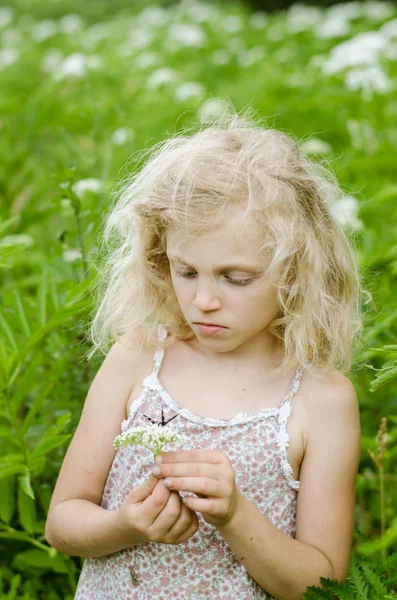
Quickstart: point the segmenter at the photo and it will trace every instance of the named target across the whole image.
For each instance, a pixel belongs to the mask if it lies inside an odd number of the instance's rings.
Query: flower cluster
[[[160,454],[164,445],[167,443],[176,442],[181,442],[183,439],[180,434],[169,426],[148,425],[144,426],[131,428],[116,437],[113,444],[116,449],[130,445],[139,444],[150,450],[156,455]]]

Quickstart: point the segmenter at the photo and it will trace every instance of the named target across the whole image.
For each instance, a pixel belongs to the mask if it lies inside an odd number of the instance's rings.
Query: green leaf
[[[382,583],[380,578],[373,570],[368,567],[368,565],[362,564],[361,566],[367,580],[375,590],[377,594],[381,597],[387,593],[387,588]]]
[[[31,485],[30,477],[30,473],[28,469],[26,469],[26,471],[24,475],[19,477],[19,481],[22,488],[26,495],[30,496],[34,501],[35,497],[34,492]]]
[[[51,382],[41,390],[41,392],[37,394],[32,404],[31,405],[23,423],[22,430],[23,435],[25,435],[35,416],[41,408],[44,402],[48,397],[55,384]]]
[[[46,316],[47,312],[47,304],[48,282],[48,274],[46,270],[43,269],[40,283],[38,287],[37,294],[37,318],[38,322],[41,326],[45,325],[47,320]]]
[[[18,350],[18,346],[17,342],[10,325],[4,316],[4,311],[0,310],[0,326],[2,329],[4,333],[6,338],[13,349],[16,353]]]
[[[33,549],[16,554],[14,558],[13,563],[14,567],[22,571],[36,569],[53,571],[59,573],[67,573],[68,571],[67,559],[58,553],[53,557],[44,551]]]
[[[26,314],[23,301],[19,291],[17,287],[15,286],[12,291],[13,291],[14,300],[15,300],[16,313],[19,319],[19,323],[22,331],[26,337],[30,337],[31,332],[28,320]]]
[[[25,492],[20,479],[19,478],[18,495],[18,509],[19,521],[25,531],[26,531],[30,534],[34,534],[36,526],[36,511],[35,502],[29,494],[28,496]]]
[[[26,469],[26,465],[24,464],[21,464],[17,465],[13,465],[8,467],[4,467],[4,468],[0,467],[0,480],[15,474],[25,473]]]
[[[15,508],[15,483],[16,485],[15,477],[9,477],[0,479],[0,517],[4,522],[9,523],[13,515]]]
[[[353,557],[350,567],[347,579],[353,584],[356,593],[359,599],[364,600],[368,600],[368,587],[365,582],[364,578],[359,566]]]
[[[59,435],[53,439],[49,439],[39,445],[32,454],[30,460],[32,463],[40,457],[45,455],[57,447],[65,443],[71,436],[71,434],[67,434],[63,435]]]

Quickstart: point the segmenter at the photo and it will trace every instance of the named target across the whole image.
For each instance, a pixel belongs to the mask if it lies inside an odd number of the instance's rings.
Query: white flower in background
[[[360,65],[377,63],[387,43],[386,39],[380,32],[363,32],[355,36],[355,37],[336,46],[331,51],[328,59],[323,66],[323,72],[328,75],[341,71],[347,67],[354,67]]]
[[[194,47],[204,47],[206,40],[204,32],[202,28],[196,25],[187,23],[172,23],[168,29],[168,39],[172,42],[176,42],[179,46]]]
[[[59,27],[61,32],[67,34],[71,34],[75,33],[81,29],[83,25],[83,22],[80,16],[76,14],[69,14],[62,17],[59,21]]]
[[[284,47],[279,49],[274,53],[274,57],[278,62],[283,63],[291,61],[295,55],[294,49],[290,48],[284,48]]]
[[[300,148],[307,154],[317,155],[322,154],[328,154],[332,152],[332,148],[330,144],[318,138],[310,138],[300,144]]]
[[[256,46],[252,48],[242,52],[237,58],[238,62],[241,67],[248,67],[264,57],[265,54],[263,46]]]
[[[80,198],[83,196],[86,191],[97,193],[101,191],[102,187],[102,183],[100,180],[93,178],[89,178],[77,181],[72,187],[72,189],[76,195]]]
[[[326,39],[343,36],[347,35],[350,31],[350,21],[341,16],[337,17],[332,17],[328,16],[325,20],[316,25],[313,32],[316,37],[320,39]]]
[[[363,68],[351,69],[345,76],[345,85],[350,91],[362,90],[367,98],[372,98],[372,92],[387,93],[393,89],[393,83],[379,65],[372,65]]]
[[[380,29],[380,33],[387,38],[390,38],[397,37],[397,19],[394,19],[384,24]]]
[[[82,254],[81,250],[77,249],[65,249],[63,253],[63,258],[66,262],[71,263],[81,259],[82,258]]]
[[[6,48],[8,49],[0,50],[0,69],[5,68],[18,61],[20,57],[20,51],[14,48]]]
[[[154,35],[153,31],[146,27],[136,28],[138,27],[134,26],[129,35],[128,41],[121,47],[126,51],[129,49],[144,49],[148,47],[154,39]]]
[[[353,229],[358,230],[363,227],[363,223],[358,219],[359,205],[357,199],[348,194],[332,205],[330,207],[331,212],[338,223],[343,227],[347,226]]]
[[[267,24],[269,19],[268,18],[265,13],[260,11],[256,11],[251,15],[250,16],[248,20],[250,25],[253,29],[263,29]]]
[[[146,81],[146,85],[151,89],[156,89],[160,87],[165,84],[173,83],[177,80],[177,75],[175,71],[169,68],[165,67],[164,68],[160,68],[152,72]]]
[[[59,49],[54,48],[47,51],[42,60],[41,67],[44,71],[52,73],[52,72],[57,71],[60,67],[63,61],[63,56]]]
[[[223,29],[229,33],[235,33],[241,30],[243,26],[243,21],[241,17],[237,15],[227,15],[222,19],[220,23]]]
[[[0,28],[9,25],[12,20],[13,16],[13,11],[8,7],[0,7]]]
[[[15,234],[7,236],[0,238],[0,246],[9,246],[20,245],[33,246],[34,242],[33,238],[27,234]]]
[[[115,438],[113,444],[116,449],[127,446],[138,444],[143,446],[152,452],[156,455],[160,454],[165,444],[175,442],[183,442],[183,437],[178,431],[167,425],[164,426],[152,425],[147,426],[135,427],[129,429]]]
[[[184,14],[188,15],[195,23],[209,22],[214,23],[219,17],[219,12],[217,7],[213,6],[208,3],[198,2],[193,2],[183,6]]]
[[[296,33],[310,29],[318,23],[322,19],[323,13],[322,9],[312,6],[307,6],[299,4],[294,4],[287,10],[287,26],[289,30]]]
[[[201,123],[211,122],[214,117],[221,116],[228,108],[228,104],[224,101],[220,99],[209,99],[200,107],[198,111],[198,116]]]
[[[123,127],[125,128],[119,128],[114,131],[112,135],[111,140],[114,145],[122,145],[135,136],[135,134],[131,129],[127,128]]]
[[[353,148],[364,150],[369,154],[373,154],[377,152],[379,144],[376,134],[372,126],[367,122],[360,122],[354,119],[347,119],[346,125],[349,132]]]
[[[99,42],[107,37],[109,33],[109,28],[107,23],[100,22],[94,24],[87,29],[82,40],[83,46],[91,48],[97,45]]]
[[[395,44],[389,43],[386,48],[383,54],[386,59],[393,61],[397,60],[397,44]]]
[[[158,65],[161,60],[161,57],[159,53],[151,51],[145,51],[135,57],[134,61],[134,65],[138,68],[143,69],[154,66]]]
[[[54,35],[58,32],[58,28],[57,23],[53,20],[47,19],[49,20],[44,20],[37,23],[32,26],[30,32],[31,36],[35,42],[40,42],[45,40]]]
[[[11,30],[7,30],[2,33],[2,45],[6,48],[12,46],[18,45],[22,40],[22,35],[18,30],[10,29]]]
[[[386,19],[393,15],[395,9],[392,3],[384,1],[381,2],[368,0],[362,4],[363,14],[369,19],[373,21],[377,21]]]
[[[94,55],[90,56],[80,53],[73,53],[65,58],[55,71],[52,72],[56,79],[61,79],[65,77],[82,77],[86,75],[89,69],[99,69],[102,65],[102,61],[99,57]]]
[[[343,2],[333,5],[326,9],[326,13],[327,19],[333,19],[331,18],[350,20],[357,19],[361,17],[363,13],[363,8],[364,4],[360,1],[354,2]]]
[[[143,24],[156,27],[160,27],[164,25],[169,21],[170,17],[169,12],[165,9],[159,6],[149,6],[141,11],[136,17],[136,21]]]
[[[175,98],[180,101],[184,101],[192,97],[195,97],[204,93],[204,87],[200,83],[196,82],[183,82],[176,87],[175,92]]]
[[[225,65],[229,63],[231,59],[231,55],[230,54],[227,50],[223,49],[217,49],[219,50],[215,50],[212,54],[212,59],[213,63],[220,66]]]

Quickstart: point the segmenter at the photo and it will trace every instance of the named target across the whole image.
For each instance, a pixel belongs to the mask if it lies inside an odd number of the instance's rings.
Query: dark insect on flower
[[[163,426],[167,425],[167,424],[178,416],[180,416],[177,414],[175,415],[168,420],[166,421],[164,416],[163,407],[162,405],[161,408],[161,422],[154,421],[153,419],[149,417],[144,414],[142,415],[146,418],[153,424],[157,424],[159,426]]]

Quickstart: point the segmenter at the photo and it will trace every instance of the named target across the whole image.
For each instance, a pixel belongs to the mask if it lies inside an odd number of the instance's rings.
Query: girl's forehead
[[[266,239],[260,227],[254,222],[245,222],[240,215],[232,213],[226,220],[220,224],[197,231],[182,229],[175,225],[170,226],[167,230],[167,253],[180,256],[184,254],[195,256],[205,256],[208,252],[213,258],[236,257],[248,259],[262,257],[265,253]],[[266,256],[270,256],[267,248]]]

